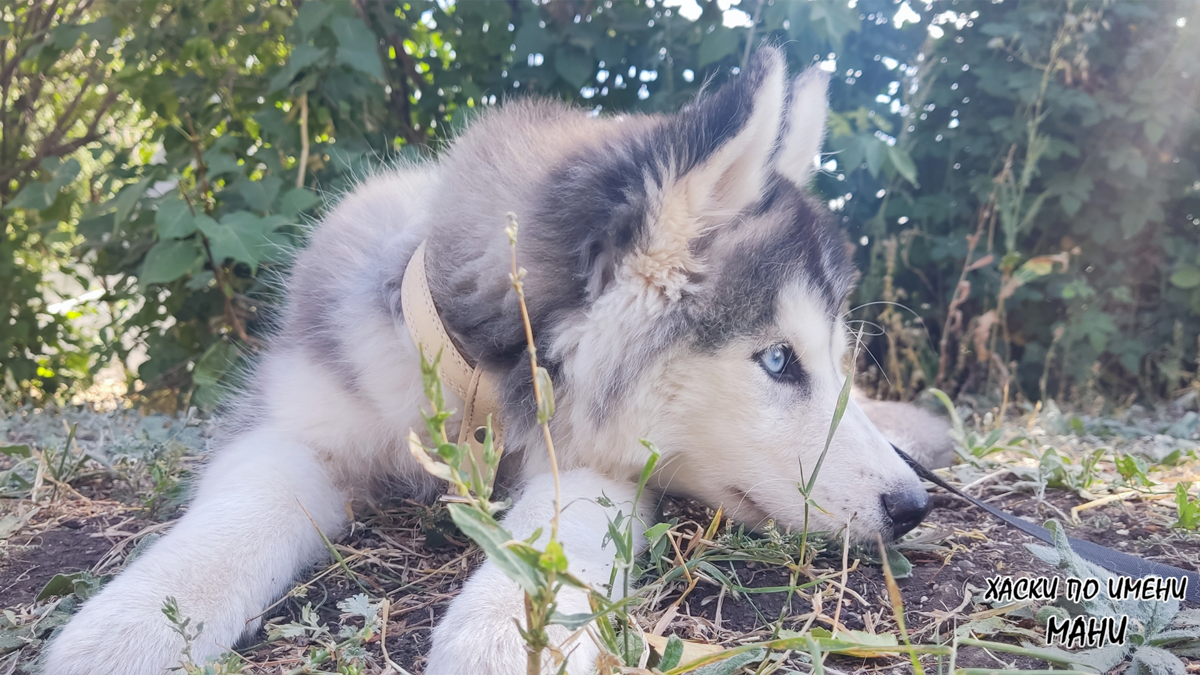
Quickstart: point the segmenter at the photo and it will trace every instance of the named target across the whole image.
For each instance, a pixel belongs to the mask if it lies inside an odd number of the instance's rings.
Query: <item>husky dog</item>
[[[395,170],[367,180],[328,215],[294,265],[285,317],[181,521],[84,606],[50,646],[43,664],[46,675],[158,675],[180,663],[183,642],[161,613],[168,595],[203,631],[190,649],[197,661],[217,655],[258,626],[260,615],[324,549],[318,530],[332,536],[348,525],[350,503],[387,488],[430,497],[438,488],[405,448],[410,429],[421,430],[424,399],[418,349],[406,331],[400,303],[403,270],[424,241],[430,296],[459,349],[498,382],[515,502],[503,523],[518,537],[527,537],[551,520],[554,489],[536,413],[522,318],[507,276],[511,259],[505,213],[519,215],[518,255],[541,362],[552,376],[558,404],[551,425],[560,459],[562,499],[560,537],[574,574],[596,586],[607,584],[614,554],[603,546],[608,520],[620,509],[632,513],[636,478],[648,455],[638,439],[651,439],[663,453],[655,488],[722,505],[732,518],[753,526],[771,519],[787,528],[804,526],[804,498],[796,488],[821,456],[844,377],[842,364],[849,340],[840,315],[855,276],[843,237],[807,192],[825,130],[827,76],[812,69],[789,81],[781,51],[766,46],[742,73],[674,115],[596,118],[556,102],[521,101],[482,116],[438,161]],[[900,536],[924,518],[929,501],[920,481],[853,400],[837,428],[812,496],[828,513],[811,513],[810,528],[849,530],[863,541]],[[434,632],[428,675],[524,673],[526,658],[514,619],[524,620],[522,591],[488,562],[467,582]],[[599,648],[584,636],[571,647],[569,672],[582,675],[592,669]],[[564,590],[560,612],[588,611],[584,596]],[[944,448],[906,447],[920,459]]]

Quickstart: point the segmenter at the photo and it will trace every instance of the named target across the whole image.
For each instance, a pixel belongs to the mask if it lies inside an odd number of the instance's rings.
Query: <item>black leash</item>
[[[1155,575],[1161,577],[1185,577],[1187,586],[1185,597],[1189,602],[1200,604],[1200,574],[1172,566],[1143,559],[1139,557],[1104,547],[1088,541],[1067,537],[1072,549],[1083,558],[1116,574],[1135,578]],[[963,492],[946,482],[893,445],[894,449],[921,478],[931,482],[945,490],[964,499],[1010,525],[1053,546],[1054,541],[1053,534],[1045,528],[1005,512]]]

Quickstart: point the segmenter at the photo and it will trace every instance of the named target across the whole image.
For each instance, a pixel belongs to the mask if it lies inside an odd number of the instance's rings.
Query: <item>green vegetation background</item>
[[[0,397],[12,401],[62,399],[87,386],[99,367],[135,353],[150,357],[128,374],[173,405],[217,403],[241,358],[256,351],[279,301],[273,282],[322,209],[366,174],[395,160],[433,156],[472,116],[515,96],[550,94],[599,112],[676,110],[705,84],[731,77],[765,38],[784,45],[794,68],[823,67],[834,73],[825,166],[814,185],[841,220],[865,272],[850,319],[868,322],[879,394],[900,399],[932,383],[956,391],[999,391],[1040,399],[1161,400],[1196,385],[1197,334],[1200,329],[1200,3],[1163,0],[1024,1],[758,0],[666,6],[649,0],[402,2],[300,0],[11,0],[0,7]]]

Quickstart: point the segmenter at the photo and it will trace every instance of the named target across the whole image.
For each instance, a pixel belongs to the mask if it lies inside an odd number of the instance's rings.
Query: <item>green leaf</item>
[[[1046,528],[1051,531],[1054,540],[1053,547],[1036,544],[1026,544],[1025,548],[1042,561],[1061,570],[1067,574],[1078,578],[1095,577],[1103,586],[1112,575],[1106,570],[1078,555],[1071,547],[1066,534],[1061,525],[1055,520],[1051,519],[1045,523]],[[1084,611],[1094,616],[1115,615],[1122,613],[1135,614],[1137,601],[1116,601],[1101,593],[1094,599],[1080,601]],[[1082,659],[1075,661],[1081,654],[1072,655],[1073,662],[1083,662]],[[1109,670],[1112,666],[1098,669],[1103,672]]]
[[[698,51],[698,66],[702,68],[733,54],[739,52],[741,31],[719,26],[710,33],[704,36]]]
[[[337,17],[330,24],[338,40],[337,62],[364,73],[382,83],[385,78],[377,47],[378,39],[362,20],[357,18]]]
[[[544,424],[549,421],[555,411],[555,400],[552,380],[547,370],[540,366],[537,369],[537,382],[541,395],[541,399],[538,403],[537,408],[537,418],[539,424]]]
[[[818,644],[826,645],[851,643],[868,648],[875,647],[895,647],[900,644],[895,633],[884,633],[874,634],[859,630],[839,631],[838,638],[834,639],[830,630],[820,627],[813,627],[809,634],[818,641]],[[781,631],[781,637],[801,636],[801,634],[790,631]],[[840,650],[843,654],[847,650]]]
[[[82,579],[85,572],[81,571],[70,574],[56,574],[46,583],[35,599],[35,601],[41,601],[56,597],[67,596],[73,594],[75,589],[74,586],[75,581]]]
[[[230,214],[221,219],[221,224],[227,226],[247,253],[249,258],[241,261],[251,265],[256,271],[258,263],[274,261],[280,258],[283,247],[287,242],[287,238],[274,233],[278,228],[289,223],[288,219],[279,215],[261,217],[244,211]],[[231,250],[237,250],[236,245],[231,244]]]
[[[50,30],[50,38],[53,45],[60,50],[66,51],[75,46],[75,45],[86,30],[86,26],[75,24],[61,24]]]
[[[1056,618],[1059,622],[1064,622],[1070,620],[1070,615],[1066,610],[1061,607],[1047,605],[1040,608],[1035,615],[1035,619],[1039,625],[1045,625],[1052,616]]]
[[[1149,646],[1140,646],[1134,651],[1130,669],[1132,673],[1151,675],[1185,675],[1187,671],[1184,663],[1176,656],[1165,649]]]
[[[329,56],[328,50],[308,44],[302,44],[296,46],[290,55],[287,63],[270,81],[268,85],[270,91],[274,92],[284,88],[291,84],[297,75],[314,64],[328,60]],[[303,6],[308,7],[311,3],[307,3]]]
[[[102,242],[106,234],[110,235],[114,233],[115,221],[111,212],[90,218],[82,218],[78,223],[76,227],[76,232],[84,237],[91,242]]]
[[[661,537],[670,529],[671,524],[667,522],[661,522],[649,528],[644,532],[644,536],[652,543],[657,541]]]
[[[277,177],[268,177],[259,181],[243,180],[238,182],[238,187],[248,205],[254,210],[260,212],[269,212],[282,186],[282,180]]]
[[[104,16],[96,20],[97,21],[82,26],[89,38],[104,43],[110,42],[114,37],[114,25],[111,17]]]
[[[1165,133],[1165,128],[1159,123],[1154,120],[1147,120],[1143,126],[1145,135],[1152,145],[1157,145]]]
[[[371,602],[371,597],[363,593],[359,593],[337,603],[337,606],[342,612],[369,619],[373,618],[378,612],[379,607]]]
[[[661,658],[657,668],[661,671],[667,671],[679,665],[679,661],[683,654],[684,644],[682,640],[676,635],[671,635],[668,639]]]
[[[0,654],[7,655],[20,649],[28,645],[29,641],[25,634],[21,629],[11,628],[0,629]],[[0,21],[0,37],[3,37],[5,25]],[[45,626],[39,622],[36,628],[41,629]]]
[[[146,177],[134,184],[124,186],[113,201],[115,208],[115,222],[119,225],[126,223],[142,196],[153,180],[151,177]]]
[[[47,190],[48,184],[39,182],[30,182],[24,186],[18,194],[5,206],[5,210],[26,209],[38,211],[47,208],[53,203],[54,195]]]
[[[885,151],[889,146],[882,141],[872,136],[865,136],[863,140],[865,148],[865,158],[868,170],[872,177],[877,177],[882,165]],[[846,166],[847,171],[852,170],[855,167]]]
[[[1145,209],[1131,204],[1125,204],[1125,208],[1120,218],[1120,223],[1122,231],[1127,240],[1139,234],[1144,228],[1149,221],[1149,216]]]
[[[219,340],[212,344],[196,362],[192,372],[193,380],[198,386],[213,386],[219,383],[236,364],[239,356],[238,348],[231,342]]]
[[[0,516],[0,541],[5,540],[18,531],[37,513],[36,509],[25,510],[23,513],[15,512],[11,512]],[[9,480],[15,479],[23,486],[27,486],[30,484],[17,474],[9,472]]]
[[[536,595],[541,585],[538,571],[506,545],[514,538],[493,519],[465,505],[453,503],[447,506],[452,519],[461,531],[484,550],[490,562],[494,563],[511,579],[520,585],[525,592]]]
[[[251,213],[242,211],[226,215],[219,223],[206,216],[197,217],[196,221],[199,228],[208,239],[210,252],[214,261],[219,264],[227,260],[247,264],[254,273],[262,259],[266,243],[265,235],[280,224],[278,220],[262,218]]]
[[[1177,520],[1171,527],[1182,529],[1191,530],[1200,529],[1200,501],[1193,501],[1189,499],[1188,491],[1191,486],[1191,482],[1178,482],[1176,486],[1176,493],[1175,500],[1177,508]]]
[[[65,187],[71,184],[78,176],[81,170],[80,164],[75,158],[71,158],[64,162],[55,170],[53,178],[48,184],[46,189],[51,198],[56,195]]]
[[[160,239],[183,239],[196,231],[197,226],[190,207],[181,200],[170,200],[159,205],[156,214],[156,230]]]
[[[614,40],[600,40],[594,47],[592,52],[598,61],[603,61],[606,65],[611,64],[620,63],[624,56],[626,51],[627,45],[624,41]]]
[[[693,675],[732,675],[745,666],[761,661],[766,656],[766,651],[762,649],[756,649],[751,651],[741,652],[715,663],[698,668],[693,671]]]
[[[556,49],[554,58],[555,70],[565,80],[574,87],[579,88],[593,76],[595,63],[591,57],[583,50],[573,45],[561,45]]]
[[[637,486],[637,494],[641,495],[653,472],[661,455],[655,444],[645,439],[639,439],[643,446],[650,452],[650,456],[644,464],[639,479]]]
[[[888,564],[892,571],[893,575],[896,579],[902,579],[910,577],[912,574],[913,567],[911,563],[901,552],[894,548],[887,548]]]
[[[334,2],[311,0],[302,4],[297,12],[294,25],[299,29],[302,38],[310,38],[324,22],[334,8]]]
[[[208,239],[213,261],[221,264],[230,259],[235,263],[243,263],[249,265],[252,271],[256,271],[258,261],[235,230],[227,224],[217,224],[203,230]]]
[[[1021,32],[1016,26],[1000,23],[985,23],[981,28],[981,32],[986,35],[992,36],[1009,37],[1016,37]]]
[[[7,446],[0,446],[0,453],[10,457],[14,457],[27,458],[31,456],[31,451],[29,445],[9,445]]]
[[[523,21],[515,36],[513,43],[516,48],[513,53],[515,58],[519,61],[525,60],[528,54],[545,53],[550,45],[548,31],[539,26],[536,13],[531,13],[529,18]]]
[[[1200,268],[1190,265],[1185,264],[1170,275],[1170,282],[1175,286],[1182,289],[1188,290],[1200,287]]]
[[[540,558],[540,562],[543,569],[548,570],[552,570],[556,573],[565,573],[568,568],[568,562],[560,543],[556,541],[548,541],[546,547]]]
[[[281,201],[280,210],[282,214],[290,218],[293,218],[305,211],[316,206],[322,202],[321,198],[310,190],[303,188],[294,188],[285,193]]]
[[[861,23],[858,10],[844,3],[812,3],[811,21],[815,23],[823,20],[825,34],[831,41],[840,46],[845,36],[852,32],[857,32],[861,30]]]
[[[823,450],[817,460],[812,473],[808,478],[806,483],[802,488],[802,493],[807,497],[811,495],[824,460],[830,447],[833,438],[848,405],[853,383],[853,372],[846,376],[836,404]]]
[[[1083,203],[1083,201],[1073,194],[1062,194],[1060,197],[1060,203],[1065,213],[1070,217],[1072,217],[1077,214]]]
[[[219,148],[215,147],[206,151],[202,156],[204,160],[207,174],[210,179],[220,176],[227,173],[240,171],[241,167],[236,158],[223,152]]]
[[[917,180],[917,172],[916,167],[910,155],[898,146],[893,145],[888,147],[888,156],[891,164],[902,177],[915,187],[919,187]]]
[[[201,252],[193,241],[166,240],[159,242],[147,252],[139,277],[141,284],[168,283],[181,277],[194,267],[201,258]]]
[[[616,549],[615,559],[619,560],[630,560],[633,556],[627,543],[629,543],[620,528],[619,523],[610,520],[608,523],[608,536]]]
[[[185,287],[190,291],[198,291],[208,287],[215,277],[214,273],[210,270],[203,270],[194,273],[192,278],[186,282]]]

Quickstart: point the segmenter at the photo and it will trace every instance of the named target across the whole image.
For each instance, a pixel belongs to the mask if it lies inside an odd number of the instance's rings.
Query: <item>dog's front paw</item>
[[[183,638],[173,630],[162,610],[162,600],[151,600],[148,595],[117,595],[103,593],[88,602],[49,645],[42,662],[42,675],[160,675],[182,663],[185,644]]]
[[[234,604],[214,592],[214,586],[199,584],[190,589],[171,583],[151,551],[134,566],[108,584],[98,595],[87,601],[79,612],[50,643],[42,658],[42,675],[162,675],[170,671],[176,672],[186,660],[198,665],[225,652],[248,626],[243,614],[229,608]],[[168,596],[175,596],[178,619],[187,621],[188,645],[164,612]]]
[[[507,578],[499,568],[489,562],[479,569],[469,580],[433,632],[433,647],[428,658],[426,675],[514,675],[527,673],[528,652],[517,625],[525,626],[524,595],[519,585]],[[599,649],[586,632],[573,633],[562,626],[551,626],[548,630],[551,643],[567,656],[567,675],[587,675],[594,671]],[[590,612],[585,595],[576,590],[564,588],[558,594],[558,612],[566,614]],[[546,652],[542,657],[542,673],[558,673],[560,665]]]

